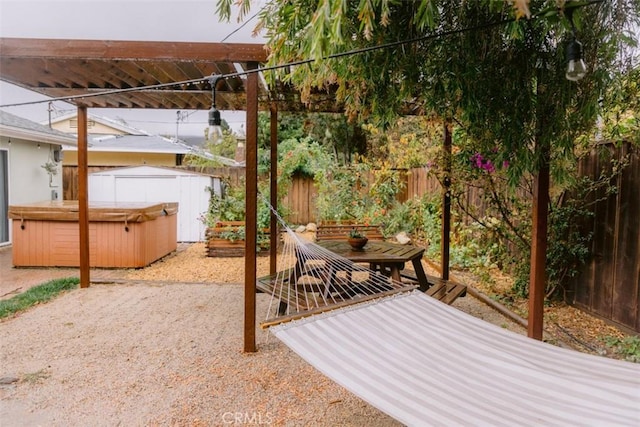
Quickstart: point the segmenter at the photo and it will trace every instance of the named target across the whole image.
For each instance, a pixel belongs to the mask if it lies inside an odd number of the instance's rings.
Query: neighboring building
[[[87,132],[91,135],[150,135],[146,132],[123,123],[107,118],[89,114],[87,120]],[[59,131],[67,133],[77,134],[78,123],[77,114],[74,112],[55,118],[50,121],[50,127]]]
[[[88,166],[111,166],[115,167],[144,165],[163,166],[179,166],[183,164],[184,157],[192,152],[191,148],[163,137],[152,135],[89,135],[88,142]],[[68,166],[77,166],[77,146],[64,146],[65,155],[63,165]]]
[[[62,156],[62,145],[73,147],[76,142],[76,138],[72,136],[31,121],[0,110],[0,245],[5,245],[11,243],[10,222],[8,218],[8,206],[50,200],[62,200],[62,173],[60,164]]]
[[[151,135],[144,131],[110,119],[89,114],[87,121],[88,143],[88,166],[109,166],[113,167],[143,165],[166,166],[178,166],[182,164],[185,156],[192,152],[192,148],[185,144],[157,135]],[[77,115],[73,113],[51,120],[51,127],[62,132],[77,134]],[[64,166],[77,166],[77,146],[65,146]]]

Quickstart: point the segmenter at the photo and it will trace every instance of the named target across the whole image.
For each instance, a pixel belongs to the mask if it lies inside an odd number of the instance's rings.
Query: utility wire
[[[252,20],[257,16],[264,10],[266,9],[267,5],[265,4],[262,8],[248,19],[244,21],[241,25],[226,36],[219,42],[223,43],[224,42],[230,37],[239,31],[243,28]]]
[[[239,72],[217,75],[217,79],[222,79],[276,70],[293,66],[303,65],[321,61],[355,55],[404,45],[459,34],[466,32],[482,30],[515,22],[518,18],[513,17],[491,23],[487,23],[460,29],[444,31],[437,33],[414,38],[337,53],[325,56],[319,59],[306,59],[282,64],[246,70]],[[211,76],[206,76],[200,78],[176,82],[164,83],[152,85],[104,91],[90,94],[86,94],[55,98],[44,100],[0,105],[1,108],[31,105],[55,101],[69,101],[93,97],[156,89],[207,82],[210,80]],[[605,1],[603,0],[591,0],[575,6],[573,8],[582,7]],[[530,21],[538,18],[550,10],[544,10],[532,16],[529,20]]]

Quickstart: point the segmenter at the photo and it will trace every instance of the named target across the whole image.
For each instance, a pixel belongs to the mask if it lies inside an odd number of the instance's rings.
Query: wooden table
[[[369,263],[371,270],[378,271],[384,274],[388,274],[391,278],[397,281],[401,281],[401,272],[404,268],[406,262],[411,262],[414,268],[416,277],[421,291],[427,291],[430,285],[422,265],[421,260],[425,249],[409,245],[401,245],[389,242],[370,240],[362,250],[353,250],[346,240],[317,241],[318,245],[335,253],[355,263]]]

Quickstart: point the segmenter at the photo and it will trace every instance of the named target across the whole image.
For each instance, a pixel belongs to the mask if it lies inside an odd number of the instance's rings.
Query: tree
[[[594,126],[600,108],[599,101],[616,73],[624,73],[629,64],[624,61],[624,46],[636,42],[632,28],[638,25],[640,2],[636,0],[586,1],[545,0],[511,1],[482,0],[462,2],[458,0],[425,0],[414,2],[379,0],[352,2],[336,0],[292,0],[285,3],[272,0],[260,13],[271,53],[271,65],[314,59],[306,66],[279,69],[271,78],[292,82],[307,100],[317,90],[333,91],[350,120],[371,120],[386,127],[409,107],[417,114],[436,113],[446,121],[454,120],[466,133],[465,143],[477,153],[491,153],[497,165],[508,165],[507,172],[513,184],[528,176],[536,177],[537,195],[534,204],[534,227],[532,264],[538,266],[546,250],[546,225],[549,175],[562,179],[564,161],[572,155],[576,138]],[[584,47],[583,56],[590,69],[586,77],[577,83],[565,80],[565,47],[573,35],[572,22]],[[228,16],[229,0],[218,0],[221,16]],[[543,272],[532,273],[532,283],[544,281]],[[359,53],[323,59],[335,54],[352,51]],[[531,309],[541,311],[540,303]]]

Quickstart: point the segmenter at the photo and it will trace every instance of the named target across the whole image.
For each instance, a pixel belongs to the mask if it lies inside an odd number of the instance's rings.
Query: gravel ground
[[[323,376],[268,333],[257,328],[258,352],[250,355],[242,352],[244,258],[206,258],[203,244],[195,244],[144,269],[121,272],[125,282],[99,284],[65,293],[53,301],[33,308],[15,317],[0,322],[0,385],[0,422],[2,426],[213,426],[236,425],[320,426],[397,426],[397,422]],[[458,308],[495,324],[523,333],[523,329],[470,296],[455,302]],[[258,319],[264,318],[267,310],[268,296],[258,293]],[[268,272],[268,257],[258,257],[258,276]]]

